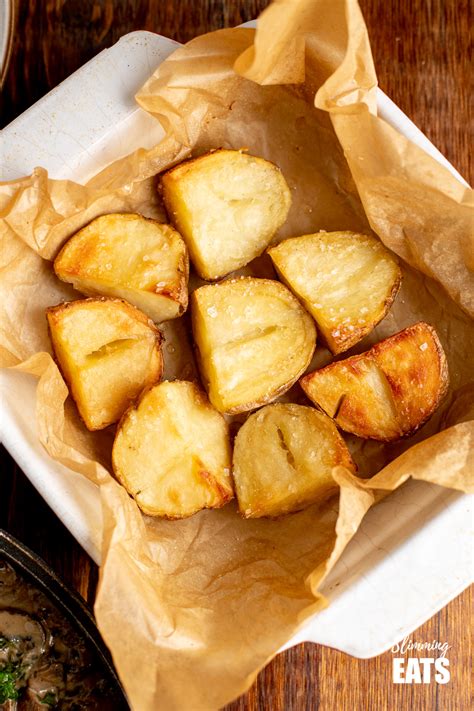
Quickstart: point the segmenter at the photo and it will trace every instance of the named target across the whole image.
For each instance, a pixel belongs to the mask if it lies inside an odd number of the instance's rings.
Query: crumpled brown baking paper
[[[450,173],[376,116],[376,80],[365,25],[355,0],[278,0],[260,16],[258,33],[248,29],[223,30],[195,39],[166,60],[138,94],[139,105],[156,116],[167,132],[163,141],[151,150],[140,150],[112,164],[85,185],[51,179],[38,167],[30,177],[0,185],[2,257],[0,343],[2,363],[38,376],[37,416],[39,437],[51,456],[94,481],[100,489],[104,518],[102,565],[95,614],[135,711],[216,709],[247,689],[259,670],[312,614],[326,603],[317,590],[377,497],[401,485],[409,476],[465,491],[472,490],[474,393],[472,374],[474,292],[471,195]],[[232,504],[219,511],[204,511],[186,520],[173,522],[143,517],[132,500],[110,474],[111,431],[88,433],[81,423],[50,352],[44,317],[45,307],[79,295],[54,278],[50,261],[66,239],[95,216],[110,211],[138,211],[148,216],[166,218],[155,191],[155,174],[191,154],[222,146],[248,149],[279,164],[292,189],[293,207],[277,239],[324,229],[372,230],[403,260],[404,284],[387,318],[356,349],[359,353],[374,342],[422,318],[436,327],[448,357],[451,379],[449,394],[434,417],[412,438],[390,446],[346,437],[359,467],[359,479],[340,468],[333,473],[340,486],[340,497],[279,520],[241,520]],[[166,377],[196,378],[185,318],[164,325]],[[248,266],[246,273],[273,275],[265,257]],[[313,365],[326,364],[330,354],[319,347]],[[287,399],[304,403],[302,391],[294,387]]]

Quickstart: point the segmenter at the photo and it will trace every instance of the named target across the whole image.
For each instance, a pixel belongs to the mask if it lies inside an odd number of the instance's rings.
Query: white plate
[[[329,608],[309,620],[301,631],[287,646],[306,640],[328,645],[359,657],[370,657],[383,652],[434,614],[470,584],[472,575],[472,552],[470,536],[472,525],[472,498],[449,490],[418,482],[410,482],[370,511],[325,584],[323,590],[333,601]],[[152,147],[163,133],[158,123],[134,104],[134,94],[152,72],[178,45],[173,41],[147,32],[134,32],[124,37],[113,47],[101,53],[4,129],[2,153],[3,179],[14,179],[29,173],[36,164],[46,167],[52,177],[84,181],[112,160],[141,146]],[[1,377],[3,389],[2,416],[3,442],[35,487],[75,537],[98,563],[100,558],[101,513],[98,492],[93,484],[50,459],[37,441],[34,422],[35,380],[20,373],[2,372]],[[387,121],[432,155],[462,181],[461,177],[418,129],[383,93],[379,92],[379,113]]]

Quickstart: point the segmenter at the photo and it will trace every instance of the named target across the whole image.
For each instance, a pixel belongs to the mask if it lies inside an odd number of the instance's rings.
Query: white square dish
[[[425,621],[470,584],[472,575],[472,498],[440,487],[412,481],[373,508],[324,585],[323,591],[332,602],[329,608],[311,619],[286,647],[304,640],[322,643],[359,657],[369,657],[381,653]],[[112,161],[140,146],[147,148],[158,142],[163,133],[158,123],[135,104],[133,96],[151,73],[178,45],[171,40],[146,32],[134,32],[124,37],[113,47],[101,53],[4,129],[2,137],[2,180],[14,179],[30,173],[37,164],[46,167],[53,178],[67,178],[83,182]],[[35,405],[35,382],[30,376],[4,371],[1,376],[3,390],[2,405],[2,436],[4,444],[42,496],[85,549],[99,563],[101,519],[99,495],[94,485],[81,476],[52,461],[38,442],[32,417]],[[383,93],[379,92],[379,115],[443,164],[460,180],[465,182],[428,140]]]

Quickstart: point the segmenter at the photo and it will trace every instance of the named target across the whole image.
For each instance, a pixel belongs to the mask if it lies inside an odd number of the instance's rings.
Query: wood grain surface
[[[11,61],[2,96],[1,126],[9,122],[85,62],[129,31],[147,29],[183,42],[199,34],[252,19],[268,4],[265,0],[17,0],[17,26]],[[358,660],[328,648],[310,644],[301,645],[278,656],[262,671],[250,692],[227,707],[227,711],[466,711],[471,708],[471,654],[472,594],[468,590],[411,635],[417,642],[448,642],[451,680],[447,685],[430,684],[398,685],[392,683],[392,654],[388,652],[372,660]],[[360,0],[369,31],[380,85],[468,180],[472,180],[468,101],[471,84],[472,5],[466,0]],[[64,579],[92,603],[97,582],[97,568],[54,515],[4,450],[0,483],[0,524],[43,556]]]

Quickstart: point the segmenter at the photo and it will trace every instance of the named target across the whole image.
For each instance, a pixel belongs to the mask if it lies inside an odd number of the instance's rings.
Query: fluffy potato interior
[[[198,360],[211,402],[221,412],[236,413],[252,409],[273,399],[290,387],[309,364],[315,347],[316,334],[313,321],[296,299],[284,286],[275,281],[262,279],[241,278],[199,288],[192,294],[192,317],[194,338],[198,349]]]
[[[164,202],[170,218],[185,239],[195,268],[203,279],[216,279],[242,267],[264,251],[274,234],[286,219],[291,203],[290,191],[278,167],[266,160],[233,150],[219,150],[173,168],[162,175],[161,184]]]
[[[301,384],[308,397],[334,419],[341,428],[364,438],[391,441],[413,433],[433,414],[445,393],[448,385],[448,375],[445,355],[436,333],[432,327],[427,324],[420,322],[377,344],[364,354],[333,363],[302,378]]]
[[[337,489],[331,473],[334,466],[342,465],[355,472],[355,467],[345,444],[331,419],[322,413],[311,408],[292,404],[275,404],[267,406],[252,414],[238,432],[234,445],[233,471],[240,512],[247,517],[275,516],[299,510],[327,496]]]
[[[144,314],[125,302],[109,299],[88,299],[66,303],[47,310],[47,316],[53,348],[59,364],[83,420],[90,431],[101,429],[117,421],[131,402],[146,387],[160,379],[163,366],[160,344],[161,334]]]
[[[386,314],[395,297],[401,283],[401,271],[396,261],[378,239],[371,236],[347,232],[320,233],[288,239],[268,251],[282,279],[302,301],[314,318],[330,350],[335,354],[347,350],[367,334]]]
[[[113,447],[113,467],[118,479],[135,499],[140,508],[147,514],[172,518],[186,517],[204,508],[216,508],[222,506],[233,497],[233,487],[230,473],[231,459],[228,429],[224,418],[212,408],[204,394],[193,383],[181,381],[164,381],[145,392],[136,406],[127,412],[120,423]]]
[[[77,290],[89,295],[102,295],[123,298],[140,309],[155,321],[159,322],[175,318],[186,310],[188,299],[187,285],[189,266],[186,246],[178,232],[169,225],[134,214],[109,214],[97,218],[71,238],[60,251],[54,263],[55,272],[59,278],[72,284]]]

